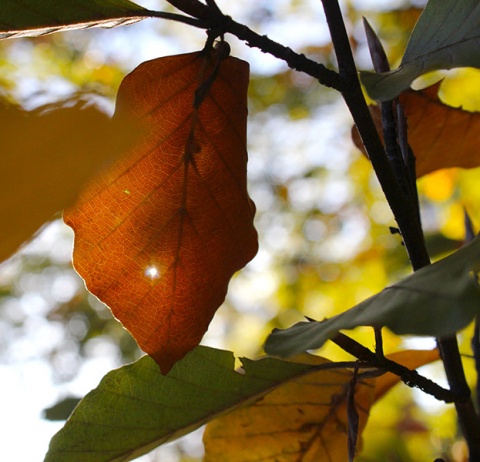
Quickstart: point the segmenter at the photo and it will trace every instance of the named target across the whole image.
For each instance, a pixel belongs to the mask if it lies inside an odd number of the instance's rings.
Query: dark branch
[[[327,68],[322,64],[314,61],[301,54],[295,52],[289,48],[270,39],[266,36],[262,36],[256,33],[244,25],[240,24],[229,18],[229,20],[224,26],[225,31],[246,42],[248,46],[260,49],[260,50],[286,62],[289,67],[309,75],[317,79],[322,85],[342,91],[342,81],[337,73]]]
[[[417,371],[408,369],[408,368],[385,357],[373,352],[356,341],[345,335],[340,333],[331,340],[344,350],[360,360],[366,363],[371,367],[379,368],[392,373],[397,376],[408,386],[412,388],[417,388],[434,397],[439,400],[449,403],[456,402],[459,398],[455,393],[440,386],[426,377],[420,375]]]

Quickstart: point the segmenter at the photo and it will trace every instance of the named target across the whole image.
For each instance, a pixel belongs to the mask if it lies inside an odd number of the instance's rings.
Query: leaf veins
[[[193,105],[196,90],[210,77],[218,61],[214,55],[197,52],[152,60],[142,64],[124,79],[119,91],[115,117],[133,116],[142,120],[146,134],[126,158],[116,163],[103,175],[95,179],[85,191],[76,206],[66,211],[65,220],[75,231],[74,264],[89,290],[109,306],[114,314],[133,335],[143,350],[152,355],[164,372],[199,343],[217,309],[224,300],[230,277],[254,257],[258,248],[256,231],[253,226],[254,206],[248,195],[246,185],[246,138],[248,63],[229,57],[222,62],[217,76],[199,107]]]

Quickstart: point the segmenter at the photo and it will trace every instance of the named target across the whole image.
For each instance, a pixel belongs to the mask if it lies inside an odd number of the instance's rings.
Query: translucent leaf
[[[99,26],[104,27],[112,27],[137,21],[149,16],[149,11],[127,0],[21,0],[2,0],[0,11],[0,39],[28,36],[37,36],[60,31],[87,28]]]
[[[453,167],[472,168],[480,166],[480,140],[478,136],[480,129],[480,114],[448,106],[440,101],[438,95],[439,83],[420,91],[407,91],[400,95],[400,100],[408,120],[408,137],[416,158],[417,178],[440,169]]]
[[[480,35],[480,3],[476,0],[430,0],[416,25],[406,49],[400,68],[384,73],[361,72],[361,79],[372,99],[381,100],[391,100],[410,86],[414,79],[425,73],[436,70],[460,67],[480,67],[480,55],[479,51]]]
[[[215,420],[207,425],[204,436],[205,452],[205,462],[224,462],[309,461],[348,461],[348,431],[347,398],[350,383],[352,379],[352,371],[344,369],[334,369],[314,372],[284,384],[251,405],[243,407]],[[374,390],[374,380],[357,381],[354,398],[359,418],[358,428],[360,435],[367,422],[369,410],[373,402]],[[313,364],[329,364],[327,360],[312,355],[308,360]]]
[[[265,348],[268,354],[283,356],[292,356],[307,350],[319,348],[330,338],[343,329],[352,329],[359,326],[387,327],[398,335],[441,336],[450,335],[467,326],[476,314],[480,314],[480,289],[477,279],[477,272],[480,268],[480,236],[476,239],[445,259],[423,268],[396,284],[386,288],[378,294],[366,300],[348,311],[322,322],[301,322],[285,330],[275,329],[267,340]]]
[[[82,187],[107,163],[124,153],[136,137],[133,121],[122,122],[118,119],[112,122],[108,116],[95,106],[85,107],[79,103],[72,107],[56,107],[28,112],[14,106],[0,105],[0,134],[2,153],[2,167],[0,171],[0,195],[3,199],[0,203],[0,262],[9,257],[46,222],[54,218],[55,213],[71,205],[76,199]]]
[[[127,115],[142,120],[146,133],[129,154],[96,179],[85,189],[76,205],[65,212],[64,219],[75,231],[74,266],[86,282],[88,289],[110,307],[113,313],[132,334],[142,349],[154,357],[164,372],[200,342],[215,312],[225,299],[230,277],[256,255],[258,244],[253,222],[255,208],[248,195],[246,178],[247,164],[246,138],[248,63],[231,57],[222,61],[214,82],[209,86],[208,81],[217,71],[215,54],[190,53],[162,58],[143,63],[122,81],[117,100],[116,116]],[[193,103],[200,93],[205,97],[198,108]]]
[[[349,390],[353,372],[345,369],[333,369],[317,371],[285,383],[254,403],[240,408],[209,423],[206,428],[204,439],[206,453],[204,461],[209,462],[253,462],[281,460],[322,461],[348,461],[348,426]],[[359,443],[356,453],[360,450],[362,433],[367,421],[370,407],[401,380],[391,373],[387,373],[374,380],[357,380],[353,397],[353,405],[358,415],[358,431]],[[389,355],[389,359],[394,360],[410,368],[414,369],[438,359],[438,352],[405,350]],[[324,358],[302,355],[298,361],[321,365],[329,363]]]
[[[441,82],[419,91],[407,90],[399,95],[399,100],[408,119],[408,141],[415,155],[417,177],[445,168],[457,167],[464,168],[472,168],[480,166],[480,140],[478,136],[480,129],[480,114],[449,106],[440,101],[438,93]],[[381,126],[381,118],[378,106],[370,106],[370,111],[380,136],[383,140],[383,132]],[[365,153],[364,146],[355,126],[352,130],[352,137],[356,146]]]

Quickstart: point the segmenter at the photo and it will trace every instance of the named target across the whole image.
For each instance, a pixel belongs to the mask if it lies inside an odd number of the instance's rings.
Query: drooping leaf
[[[442,69],[449,69],[457,67],[480,67],[480,56],[478,44],[480,37],[480,5],[477,0],[429,0],[412,34],[399,68],[385,73],[361,72],[361,79],[372,99],[385,101],[392,99],[410,86],[414,79],[427,72]]]
[[[198,345],[216,310],[224,300],[230,277],[253,257],[258,249],[257,236],[253,226],[254,206],[246,191],[246,135],[248,63],[230,57],[223,61],[211,88],[204,85],[214,76],[216,61],[215,54],[192,53],[153,60],[142,64],[123,81],[118,94],[116,114],[132,114],[143,121],[147,133],[130,155],[94,181],[83,193],[78,203],[65,213],[65,220],[75,231],[74,264],[90,290],[111,308],[114,314],[133,335],[142,349],[154,357],[164,372],[168,371],[174,362]],[[197,88],[205,97],[198,110],[193,104]]]
[[[132,142],[136,135],[129,130],[130,122],[126,125],[118,119],[113,123],[108,116],[95,106],[85,107],[79,103],[73,107],[59,107],[28,112],[14,106],[0,105],[0,144],[1,148],[0,193],[0,262],[9,257],[46,222],[54,218],[54,214],[71,205],[86,182],[112,159],[121,155]]]
[[[61,0],[2,0],[0,8],[0,39],[28,36],[37,36],[60,31],[87,28],[99,26],[104,27],[112,27],[124,24],[129,24],[150,16],[149,11],[128,0],[71,0],[67,1]]]
[[[335,391],[343,391],[343,385],[351,379],[351,373],[343,369],[332,371],[317,371],[323,367],[331,367],[331,363],[321,358],[308,360],[309,356],[305,354],[303,364],[267,358],[256,361],[242,359],[243,371],[239,372],[234,371],[234,357],[230,352],[199,346],[174,365],[169,375],[162,375],[154,361],[148,355],[134,363],[108,373],[102,380],[97,388],[92,391],[80,402],[62,430],[53,437],[44,462],[95,462],[132,460],[160,445],[190,432],[223,413],[254,401],[292,379],[305,376],[303,381],[308,388],[310,372],[317,370],[312,390],[324,393],[324,401]],[[324,387],[320,386],[321,373],[326,373]],[[361,386],[369,394],[373,394],[373,387]],[[304,409],[312,416],[313,408],[319,406]],[[301,413],[295,411],[295,419],[301,418]],[[297,402],[303,398],[299,394]]]
[[[384,289],[383,291],[345,312],[322,322],[301,322],[285,330],[275,329],[267,340],[265,348],[268,354],[283,356],[292,356],[307,350],[319,348],[330,338],[342,329],[352,329],[359,326],[387,327],[398,335],[441,336],[450,335],[468,325],[476,314],[480,313],[480,289],[477,279],[477,272],[480,268],[480,236],[453,254],[433,264],[421,269],[398,283]]]
[[[416,158],[416,170],[418,178],[439,169],[454,167],[473,168],[480,166],[480,140],[477,134],[480,130],[480,113],[467,111],[446,105],[439,99],[438,94],[441,82],[419,91],[407,90],[399,96],[399,100],[408,119],[408,139]],[[380,135],[383,139],[380,112],[377,106],[371,106],[370,110]],[[357,147],[365,152],[358,132],[355,127],[352,131],[352,138]]]
[[[321,461],[348,461],[348,449],[347,398],[352,371],[344,369],[333,369],[314,372],[284,384],[251,405],[242,407],[209,423],[206,428],[204,436],[205,452],[204,462],[242,462],[286,460]],[[359,413],[358,429],[360,435],[365,426],[370,408],[373,402],[374,380],[358,380],[355,389],[354,399]],[[323,358],[312,356],[302,356],[301,360],[320,365],[329,363]]]

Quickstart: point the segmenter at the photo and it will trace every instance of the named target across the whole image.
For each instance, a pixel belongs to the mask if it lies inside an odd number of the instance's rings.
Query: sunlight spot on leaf
[[[154,266],[150,266],[146,268],[145,273],[146,276],[151,279],[156,279],[160,277],[160,272],[157,267]]]

